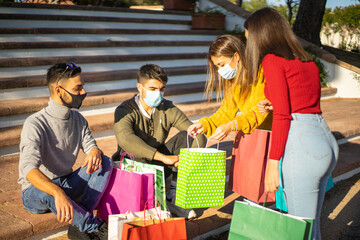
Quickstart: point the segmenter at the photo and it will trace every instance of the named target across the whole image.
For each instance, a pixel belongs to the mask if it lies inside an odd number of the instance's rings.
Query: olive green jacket
[[[163,145],[168,137],[170,129],[173,127],[180,131],[187,131],[188,128],[192,123],[182,111],[174,105],[171,101],[164,99],[160,105],[155,110],[152,114],[150,119],[146,118],[142,113],[135,101],[135,97],[127,100],[117,107],[115,111],[114,131],[119,147],[125,151],[133,154],[135,158],[144,159],[151,161],[158,148]],[[206,138],[203,134],[198,137],[200,146],[205,146]],[[196,141],[193,141],[193,146],[197,146]]]

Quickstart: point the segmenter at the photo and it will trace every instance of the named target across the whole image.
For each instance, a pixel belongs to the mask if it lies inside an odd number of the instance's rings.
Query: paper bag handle
[[[206,143],[205,148],[207,148],[209,140],[210,139],[212,138],[207,138],[207,142]],[[219,141],[217,141],[217,150],[219,150]]]
[[[187,134],[187,147],[189,150],[189,134]],[[198,148],[200,148],[199,143],[197,137],[195,137],[195,139],[197,143]]]
[[[146,215],[145,217],[146,213],[146,210],[149,204],[148,205],[149,201],[155,201],[159,207],[160,207],[160,206],[159,202],[155,199],[149,199],[145,202],[144,207],[144,226],[146,226],[146,219],[145,221]],[[152,207],[154,207],[159,219],[159,220],[161,224],[161,211],[159,215],[158,211],[156,207],[156,203],[155,206]]]
[[[133,154],[127,152],[123,152],[121,156],[120,157],[120,170],[121,168],[122,162],[124,157],[127,155],[129,156],[132,161],[131,166],[131,170],[133,169],[134,165],[134,158]]]

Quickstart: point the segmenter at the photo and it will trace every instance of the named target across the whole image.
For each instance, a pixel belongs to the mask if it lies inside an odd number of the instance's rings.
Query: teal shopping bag
[[[235,201],[234,209],[229,234],[229,240],[266,240],[270,239],[283,240],[306,240],[310,239],[312,228],[313,220],[301,218],[278,212],[258,205],[245,202]]]
[[[226,152],[215,148],[184,148],[180,150],[179,161],[176,195],[175,204],[180,207],[187,209],[192,208],[204,208],[209,207],[222,206],[224,201],[226,170]]]
[[[279,164],[279,186],[278,191],[275,192],[276,206],[276,208],[284,212],[287,212],[286,200],[283,189],[282,176],[282,164],[283,160],[281,157]]]

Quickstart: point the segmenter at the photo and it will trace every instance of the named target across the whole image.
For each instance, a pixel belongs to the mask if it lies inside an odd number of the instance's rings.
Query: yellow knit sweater
[[[262,115],[259,111],[256,105],[259,101],[266,99],[264,92],[265,83],[262,72],[259,73],[257,84],[252,86],[251,93],[245,100],[240,98],[240,86],[236,86],[232,95],[231,99],[225,97],[222,102],[222,106],[212,115],[209,117],[204,117],[199,120],[203,125],[203,133],[210,136],[215,132],[216,128],[223,124],[227,123],[235,119],[237,122],[237,130],[246,133],[251,133],[256,126],[256,121],[254,112],[256,113],[257,121],[260,129],[271,130],[272,118],[272,112]],[[238,110],[242,113],[237,114]]]

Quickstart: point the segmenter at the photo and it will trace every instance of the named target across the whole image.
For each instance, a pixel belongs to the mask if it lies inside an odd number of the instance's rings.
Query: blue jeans
[[[112,172],[112,163],[111,159],[103,155],[102,158],[102,165],[100,169],[90,174],[86,174],[87,167],[78,169],[69,175],[51,180],[57,185],[62,188],[72,203],[73,207],[73,213],[74,215],[72,225],[78,227],[81,232],[92,232],[96,231],[101,221],[93,215],[93,211],[97,206],[108,183]],[[32,186],[22,191],[22,199],[25,209],[32,213],[36,214],[49,212],[49,210],[57,216],[54,197],[46,193],[41,191],[33,186]]]
[[[314,219],[312,235],[312,239],[321,239],[320,228],[320,215],[324,198],[327,181],[336,164],[339,150],[336,140],[330,131],[325,121],[320,114],[292,114],[293,119],[291,123],[283,158],[282,171],[284,191],[286,199],[289,214],[301,217]]]

